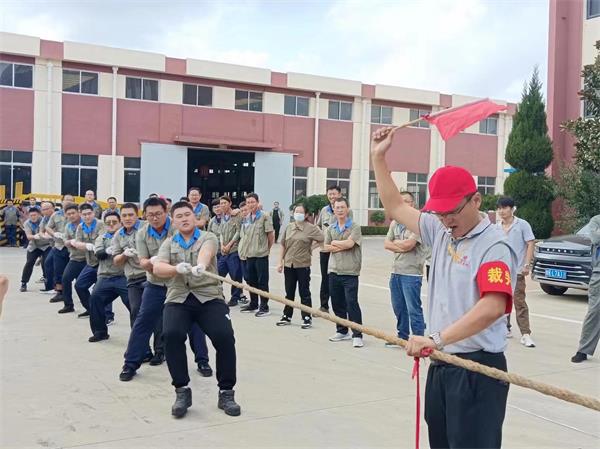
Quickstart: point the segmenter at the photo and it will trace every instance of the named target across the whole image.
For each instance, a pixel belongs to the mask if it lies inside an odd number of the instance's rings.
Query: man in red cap
[[[429,180],[429,198],[423,210],[419,211],[406,205],[390,175],[385,156],[391,145],[394,134],[393,127],[378,129],[373,135],[371,157],[381,201],[390,216],[421,238],[423,244],[432,248],[431,270],[428,287],[428,336],[410,336],[407,347],[408,356],[421,356],[424,349],[435,349],[503,370],[507,369],[504,353],[506,341],[505,315],[511,311],[517,260],[503,233],[479,213],[481,198],[471,174],[465,168],[449,166],[439,168]],[[502,426],[505,415],[508,385],[488,377],[433,360],[428,372],[425,399],[425,419],[428,425],[430,448],[500,448],[502,439]]]

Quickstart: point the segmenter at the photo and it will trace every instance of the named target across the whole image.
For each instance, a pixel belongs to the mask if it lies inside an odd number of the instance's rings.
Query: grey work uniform
[[[512,293],[516,277],[517,258],[502,232],[492,225],[487,217],[483,219],[462,238],[453,238],[450,230],[445,228],[437,217],[423,212],[419,220],[420,235],[424,244],[432,248],[431,271],[428,289],[428,323],[430,332],[441,332],[467,314],[480,300],[481,296],[487,292],[498,291],[507,295],[506,313],[510,312]],[[508,385],[493,379],[459,368],[432,361],[427,378],[425,405],[425,418],[428,424],[430,445],[434,447],[501,447],[503,421],[505,414]],[[503,352],[506,346],[506,330],[505,317],[501,317],[488,327],[475,335],[444,347],[444,352],[453,353],[461,357],[503,370],[507,369]],[[480,284],[486,291],[480,292]]]

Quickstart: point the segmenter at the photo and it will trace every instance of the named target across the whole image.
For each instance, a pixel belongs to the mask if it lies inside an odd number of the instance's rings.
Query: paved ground
[[[134,380],[126,384],[117,380],[129,331],[124,306],[115,305],[117,323],[110,328],[110,341],[94,344],[88,343],[89,325],[73,315],[56,315],[57,305],[48,303],[49,296],[36,293],[41,284],[30,283],[30,293],[18,293],[18,282],[25,255],[22,249],[0,248],[0,273],[8,274],[11,284],[0,325],[1,400],[0,447],[128,448],[135,447],[273,448],[278,447],[336,448],[379,447],[409,448],[414,446],[414,384],[410,378],[411,362],[400,349],[388,349],[375,339],[365,338],[365,348],[353,349],[348,342],[331,343],[326,340],[334,331],[333,324],[316,319],[313,329],[300,330],[298,316],[293,327],[279,328],[274,325],[282,309],[275,303],[272,316],[260,319],[233,311],[238,353],[237,398],[243,409],[241,417],[228,417],[216,408],[216,380],[192,374],[193,406],[184,420],[174,420],[169,414],[174,395],[166,367],[143,367]],[[576,366],[568,360],[575,350],[586,307],[586,295],[577,292],[561,297],[551,297],[540,291],[536,283],[530,283],[528,293],[536,349],[527,349],[512,339],[507,354],[511,371],[600,398],[600,362],[596,359]],[[600,448],[600,414],[513,386],[510,393],[504,432],[504,448]],[[387,287],[388,272],[391,256],[383,252],[381,238],[367,239],[360,295],[365,324],[392,330],[394,326]],[[271,291],[283,293],[283,277],[272,270]],[[318,264],[315,258],[312,292],[318,293]],[[426,435],[422,436],[421,447],[428,447]],[[38,266],[32,279],[41,277]]]

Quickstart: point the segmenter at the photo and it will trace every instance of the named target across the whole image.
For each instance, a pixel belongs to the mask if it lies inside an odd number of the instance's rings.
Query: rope
[[[525,388],[534,390],[545,395],[553,397],[594,410],[600,411],[600,400],[589,396],[585,396],[565,389],[527,378],[518,374],[510,373],[469,360],[464,359],[457,356],[434,350],[429,357],[435,360],[460,367],[498,380]],[[318,317],[402,347],[406,347],[407,342],[393,334],[369,327],[320,311],[271,293],[220,276],[204,270],[203,274],[209,277],[232,285],[283,304],[309,313],[314,317]]]

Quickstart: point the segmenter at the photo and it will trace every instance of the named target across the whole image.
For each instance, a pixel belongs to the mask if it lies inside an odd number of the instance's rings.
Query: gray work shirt
[[[595,215],[597,216],[592,217],[588,225],[589,229],[590,237],[592,245],[592,265],[593,271],[600,271],[600,215]]]
[[[65,234],[65,228],[67,224],[67,220],[62,209],[53,213],[46,227],[50,229],[54,232],[59,232],[57,233]],[[55,248],[61,251],[64,247],[64,239],[54,238]]]
[[[505,234],[509,244],[517,256],[517,270],[518,274],[522,273],[525,263],[529,263],[531,261],[525,261],[527,250],[528,242],[535,240],[535,236],[529,223],[525,220],[515,217],[514,217],[513,222],[507,231],[505,230],[501,221],[496,223],[495,226]]]
[[[136,236],[138,229],[142,226],[142,222],[138,220],[129,232],[123,227],[116,232],[112,241],[113,253],[114,256],[122,254],[126,248],[130,248],[137,251],[136,244]],[[129,282],[138,279],[142,279],[146,277],[146,271],[140,266],[138,255],[133,257],[128,257],[124,265],[124,272]]]
[[[362,261],[362,239],[361,226],[347,218],[345,225],[342,229],[337,221],[328,227],[325,233],[325,238],[324,243],[330,245],[333,240],[348,240],[350,237],[355,243],[353,247],[349,249],[331,253],[328,266],[328,273],[334,273],[338,275],[345,275],[360,276]]]
[[[51,245],[48,239],[38,238],[40,239],[30,239],[27,247],[27,251],[31,252],[37,249],[44,251]],[[32,235],[39,235],[42,231],[42,219],[36,222],[32,222],[29,218],[24,224],[24,231]]]
[[[40,233],[45,234],[47,233],[47,229],[51,219],[51,216],[43,216],[41,222],[40,229]],[[48,243],[50,247],[54,247],[55,242],[54,238],[47,238],[49,239],[45,239]]]
[[[150,259],[150,258],[158,255],[160,247],[165,240],[173,235],[176,231],[169,217],[165,224],[161,233],[160,233],[147,222],[142,225],[136,234],[136,247],[140,258]],[[170,279],[166,278],[161,278],[149,272],[146,272],[146,276],[149,283],[160,286],[165,286],[169,283]]]
[[[107,277],[124,276],[124,271],[123,266],[118,266],[114,264],[112,255],[107,255],[107,257],[103,259],[99,259],[98,269],[97,273],[98,277]],[[97,254],[101,251],[106,251],[106,249],[112,246],[112,242],[114,235],[107,232],[96,238],[94,245],[95,247],[95,254]]]
[[[208,232],[212,232],[217,238],[220,243],[221,239],[222,218],[218,216],[213,216],[210,220],[207,226],[207,230]],[[219,251],[220,253],[220,248]]]
[[[89,227],[83,222],[78,226],[75,239],[79,242],[95,244],[96,238],[105,232],[105,227],[103,222],[95,218]],[[98,260],[94,251],[89,251],[85,250],[86,262],[90,266],[95,268],[98,264]]]
[[[413,275],[422,276],[423,272],[423,267],[426,255],[421,240],[417,235],[410,231],[402,224],[392,221],[390,225],[386,239],[390,241],[411,239],[416,241],[416,245],[411,251],[394,253],[394,262],[392,268],[393,274],[406,275]]]
[[[78,262],[82,262],[86,260],[86,251],[82,250],[69,246],[68,249],[70,261],[71,260]],[[81,219],[80,222],[75,224],[71,223],[67,223],[64,230],[65,236],[65,240],[71,240],[76,239],[76,232],[78,227],[81,222]]]
[[[226,245],[233,241],[229,254],[232,254],[238,251],[238,246],[240,238],[240,231],[242,219],[241,214],[234,217],[230,215],[223,215],[221,219],[220,234],[220,244]]]
[[[207,302],[216,299],[224,300],[223,290],[221,282],[207,276],[195,276],[190,273],[186,274],[177,274],[172,279],[168,286],[166,302],[184,303],[190,292],[201,303]],[[189,248],[182,247],[177,241],[182,236],[177,233],[172,237],[167,238],[161,246],[159,250],[158,258],[162,261],[170,264],[174,266],[182,262],[187,262],[193,266],[197,265],[198,254],[204,245],[211,245],[216,249],[218,246],[218,241],[214,234],[198,230],[199,235]],[[206,268],[207,271],[217,275],[217,259],[215,254],[211,262]]]
[[[3,209],[0,213],[3,215],[4,219],[5,225],[9,225],[9,226],[18,224],[19,212],[17,208],[18,207],[12,206],[8,206]]]
[[[484,218],[466,236],[456,239],[451,236],[450,230],[445,228],[438,218],[431,214],[421,213],[419,223],[421,240],[432,249],[431,271],[428,287],[428,332],[441,332],[466,314],[481,299],[478,282],[481,266],[488,262],[500,262],[508,266],[510,273],[501,273],[496,281],[503,287],[502,283],[507,283],[506,290],[513,292],[516,281],[516,270],[517,258],[515,252],[511,249],[503,232],[491,224],[488,218]],[[444,352],[453,353],[462,353],[482,350],[493,353],[503,352],[506,347],[506,318],[502,317],[479,333],[456,343],[445,346]],[[512,300],[507,306],[507,312],[511,310]]]

